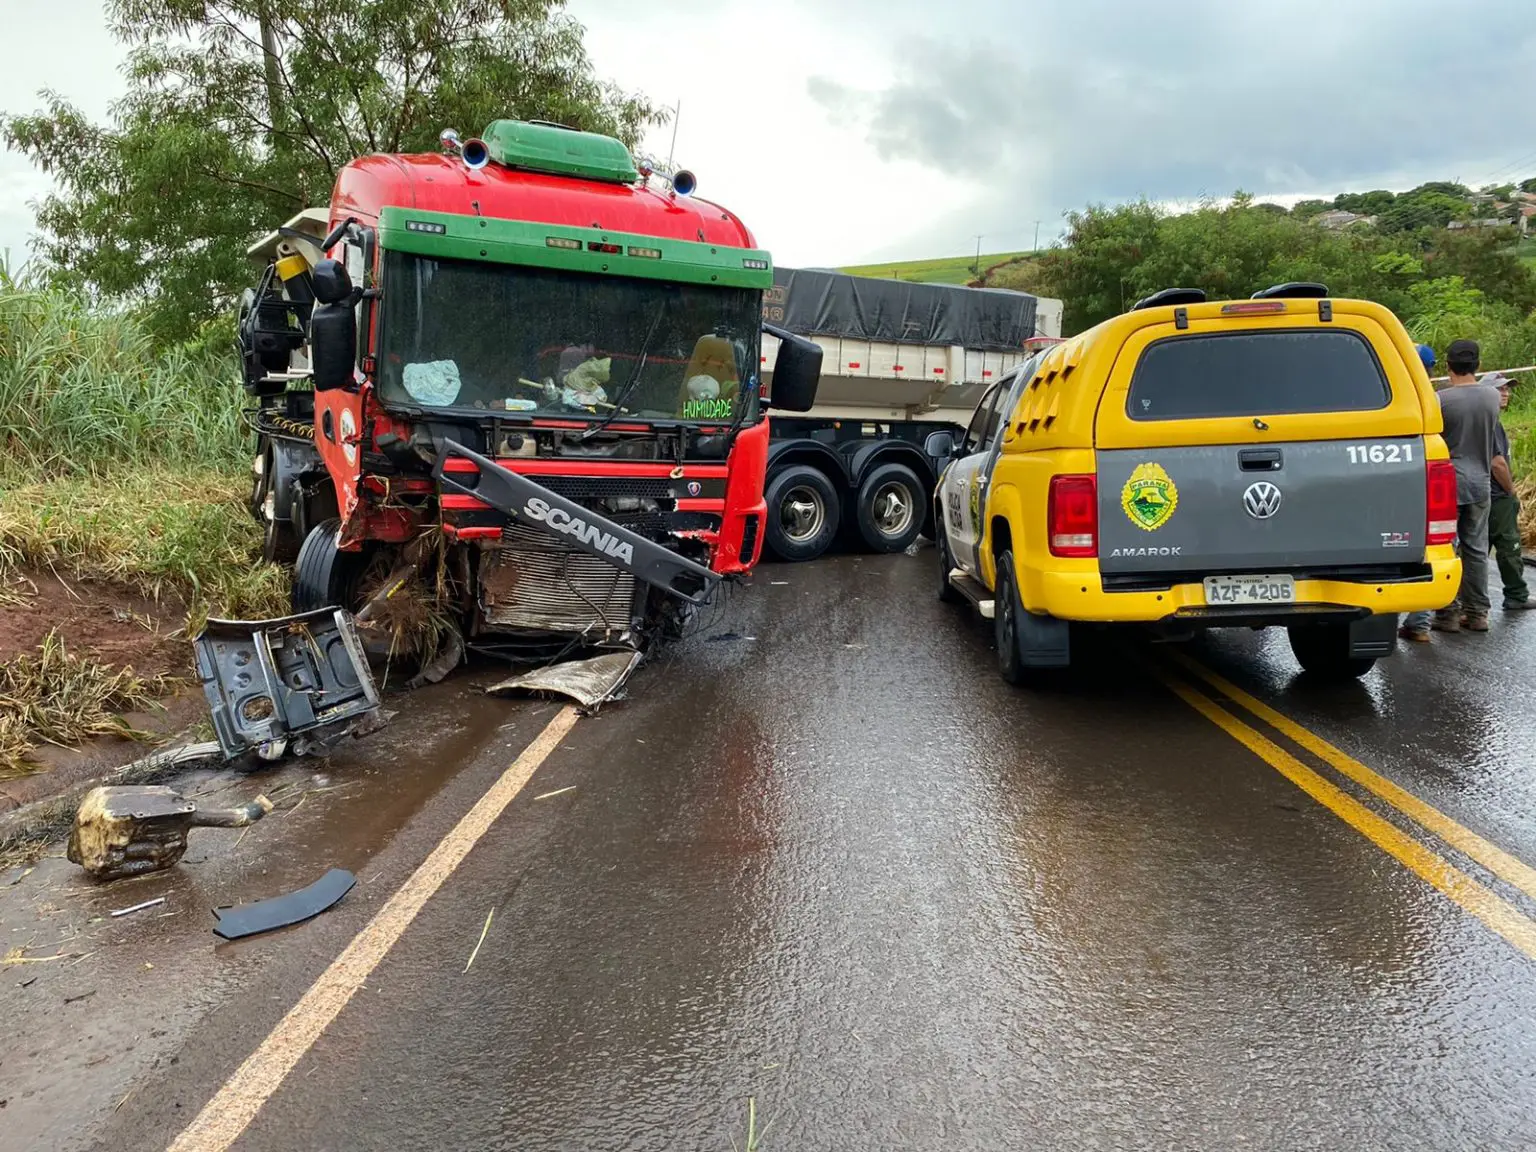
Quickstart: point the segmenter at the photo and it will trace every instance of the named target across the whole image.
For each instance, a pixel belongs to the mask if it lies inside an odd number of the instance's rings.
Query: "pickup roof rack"
[[[1254,293],[1251,298],[1256,300],[1265,299],[1310,298],[1321,299],[1329,296],[1329,291],[1326,285],[1313,282],[1288,282],[1269,287]]]
[[[1138,301],[1133,306],[1132,311],[1164,306],[1197,304],[1206,302],[1207,296],[1204,290],[1196,288],[1169,288],[1149,295]]]

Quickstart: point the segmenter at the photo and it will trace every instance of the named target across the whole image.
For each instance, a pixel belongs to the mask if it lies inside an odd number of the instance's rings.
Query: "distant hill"
[[[966,285],[976,283],[978,278],[972,270],[975,263],[975,256],[952,257],[844,267],[840,271],[853,275],[881,278],[899,278],[910,282]],[[1030,253],[1004,253],[981,255],[980,265],[983,275],[990,269],[1028,255]]]

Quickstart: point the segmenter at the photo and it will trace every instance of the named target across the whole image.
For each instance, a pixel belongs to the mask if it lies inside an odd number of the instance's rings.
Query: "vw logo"
[[[1262,520],[1273,517],[1280,508],[1283,497],[1279,488],[1271,482],[1261,481],[1248,486],[1243,496],[1244,507],[1251,517]]]

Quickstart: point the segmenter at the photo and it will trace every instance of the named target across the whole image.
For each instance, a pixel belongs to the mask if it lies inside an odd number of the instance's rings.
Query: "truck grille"
[[[665,478],[656,478],[557,476],[534,476],[533,480],[556,494],[571,500],[582,501],[629,497],[656,500],[672,499],[672,482]]]
[[[481,569],[481,599],[485,623],[497,629],[584,633],[621,632],[630,626],[636,578],[612,564],[566,546],[540,529],[516,523],[504,530],[500,547],[484,556]]]

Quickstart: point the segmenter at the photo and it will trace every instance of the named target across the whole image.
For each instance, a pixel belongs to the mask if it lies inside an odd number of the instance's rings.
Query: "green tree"
[[[1457,277],[1489,299],[1508,305],[1522,317],[1536,308],[1536,273],[1514,252],[1520,236],[1515,228],[1477,228],[1441,232],[1437,235],[1434,247],[1426,256],[1424,262],[1426,274],[1433,279]]]
[[[1040,260],[1040,281],[1043,293],[1063,300],[1065,332],[1076,332],[1121,312],[1136,300],[1141,280],[1136,278],[1137,268],[1157,250],[1165,212],[1144,200],[1111,208],[1093,204],[1084,211],[1067,213],[1069,229],[1065,247],[1046,253]]]
[[[1291,214],[1301,219],[1309,220],[1330,210],[1331,206],[1328,202],[1318,199],[1309,199],[1300,201],[1292,207]]]
[[[1334,207],[1361,215],[1378,215],[1391,207],[1396,199],[1394,193],[1386,190],[1376,190],[1371,192],[1342,194],[1334,200]]]
[[[431,149],[444,126],[474,133],[497,117],[542,118],[635,140],[645,125],[662,120],[652,104],[596,78],[583,46],[583,29],[553,0],[353,0],[345,4],[315,4],[305,0],[108,0],[114,34],[129,47],[128,90],[107,126],[92,123],[57,93],[44,92],[45,109],[32,115],[0,115],[0,138],[54,177],[60,189],[39,206],[40,253],[58,277],[98,296],[142,304],[150,330],[162,341],[184,340],[226,309],[252,273],[242,254],[248,242],[305,206],[327,202],[338,169],[356,154]]]

